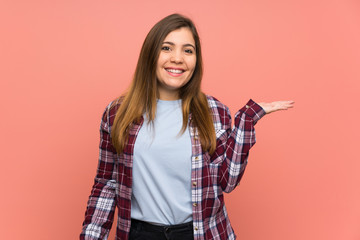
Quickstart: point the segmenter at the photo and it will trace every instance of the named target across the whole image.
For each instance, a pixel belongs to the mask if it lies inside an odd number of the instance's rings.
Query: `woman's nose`
[[[181,52],[177,51],[173,51],[172,55],[170,60],[173,62],[178,63],[182,63],[183,61],[183,57]]]

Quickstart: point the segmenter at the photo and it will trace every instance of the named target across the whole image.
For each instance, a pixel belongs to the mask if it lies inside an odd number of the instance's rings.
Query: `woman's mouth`
[[[182,75],[185,71],[186,70],[175,68],[165,68],[165,70],[172,76],[176,76],[174,77]]]

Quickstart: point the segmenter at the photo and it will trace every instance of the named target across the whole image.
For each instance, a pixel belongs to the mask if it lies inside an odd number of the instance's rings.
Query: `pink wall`
[[[9,1],[0,2],[0,38],[1,170],[0,230],[2,239],[61,240],[78,238],[97,163],[100,117],[105,106],[125,89],[131,79],[142,42],[152,25],[165,16],[174,12],[182,13],[193,19],[197,25],[202,39],[205,64],[204,90],[227,104],[233,113],[251,97],[256,101],[295,100],[297,105],[294,109],[265,116],[256,126],[258,142],[251,152],[248,166],[240,187],[226,198],[231,221],[240,240],[319,240],[360,240],[360,192],[359,129],[360,57],[360,2],[356,0],[317,0],[293,1],[285,0],[201,1],[185,0],[174,3],[166,1]]]

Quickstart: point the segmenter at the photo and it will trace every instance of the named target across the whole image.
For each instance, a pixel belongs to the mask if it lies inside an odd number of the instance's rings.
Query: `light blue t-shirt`
[[[178,224],[192,221],[191,189],[191,159],[192,151],[191,140],[188,129],[181,136],[180,133],[182,126],[182,117],[181,100],[170,101],[158,100],[155,120],[153,125],[149,124],[145,116],[144,122],[139,132],[135,142],[133,160],[133,178],[131,208],[131,218],[161,225]]]

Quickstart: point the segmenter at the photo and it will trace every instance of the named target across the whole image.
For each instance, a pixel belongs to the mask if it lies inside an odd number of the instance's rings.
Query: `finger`
[[[279,110],[287,110],[288,108],[292,108],[293,106],[292,104],[281,102],[282,103],[278,103],[274,109],[274,111]]]
[[[282,108],[285,109],[292,108],[294,106],[290,105],[283,105]]]
[[[279,101],[278,103],[283,106],[293,106],[294,105],[294,101]]]

